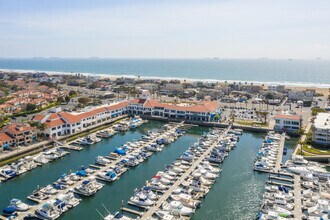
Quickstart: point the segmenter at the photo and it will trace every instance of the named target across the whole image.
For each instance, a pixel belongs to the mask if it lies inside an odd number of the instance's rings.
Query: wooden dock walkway
[[[300,176],[298,175],[294,175],[294,199],[295,197],[294,204],[294,215],[295,219],[302,219],[302,208],[301,191]]]
[[[270,179],[278,180],[288,182],[294,183],[294,180],[292,179],[284,178],[272,175],[270,175],[269,178]]]
[[[277,159],[274,169],[275,172],[278,172],[276,171],[281,170],[281,166],[283,153],[285,142],[285,134],[284,132],[281,136],[281,138],[279,144],[279,148],[278,152]]]
[[[143,219],[147,219],[151,218],[154,213],[156,212],[172,193],[175,189],[179,187],[179,186],[184,180],[188,178],[195,169],[205,158],[212,150],[212,149],[218,145],[218,141],[216,141],[200,156],[184,174],[182,174],[180,178],[176,180],[168,190],[160,197],[155,206],[150,207],[148,211],[143,214],[141,218]],[[223,134],[219,136],[218,140],[221,140],[227,134],[228,130],[225,130]]]

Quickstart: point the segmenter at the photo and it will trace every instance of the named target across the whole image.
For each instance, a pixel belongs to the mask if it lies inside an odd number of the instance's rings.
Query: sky
[[[92,57],[115,58],[204,58],[208,57],[231,58],[277,58],[314,59],[318,57],[330,59],[330,0],[230,0],[175,0],[158,1],[154,0],[70,0],[0,0],[0,57],[22,58],[31,57],[56,57],[79,58]]]

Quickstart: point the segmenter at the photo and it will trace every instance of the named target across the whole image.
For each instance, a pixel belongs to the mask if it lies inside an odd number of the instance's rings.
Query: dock
[[[294,208],[294,213],[295,219],[302,219],[302,208],[301,191],[300,176],[298,175],[294,175]]]
[[[41,208],[43,204],[47,201],[56,199],[58,195],[50,195],[48,199],[45,201],[40,201],[40,203],[36,205],[31,206],[30,210],[26,212],[22,212],[16,219],[20,220],[27,216],[33,215],[37,209]],[[114,160],[102,167],[91,164],[89,166],[99,170],[96,172],[104,172],[111,167],[116,165],[117,163],[121,161],[123,157],[119,157],[115,160]],[[97,173],[86,176],[72,185],[68,186],[66,189],[61,191],[60,193],[65,194],[73,190],[84,181],[90,177],[92,176],[97,177]],[[159,137],[160,136],[155,136],[150,140],[146,142],[145,143],[145,144],[133,149],[132,151],[127,153],[126,156],[130,156],[129,155],[138,153],[139,151],[147,145],[149,145],[155,142]],[[179,128],[183,125],[181,124],[177,124],[177,126],[173,126],[170,130],[167,130],[162,133],[162,135],[173,132],[178,128]],[[126,208],[126,212],[127,211],[131,209]]]
[[[125,207],[121,207],[121,211],[123,211],[136,215],[141,217],[143,214],[141,212],[131,209]]]
[[[274,169],[275,173],[276,172],[279,170],[281,170],[281,166],[283,153],[285,142],[285,138],[286,134],[284,132],[281,136],[281,138],[279,144],[279,148],[278,152],[277,159]]]
[[[158,200],[156,205],[149,208],[149,210],[142,215],[141,218],[143,219],[147,219],[151,218],[154,213],[158,210],[159,210],[161,206],[173,192],[176,188],[180,186],[180,184],[188,178],[195,169],[206,157],[213,149],[213,148],[217,146],[219,140],[223,139],[226,134],[227,134],[228,130],[226,129],[223,134],[219,136],[218,141],[215,141],[197,160],[193,162],[189,169],[184,172],[172,185]]]
[[[265,182],[269,185],[283,186],[288,187],[294,189],[294,185],[290,184],[280,183],[282,182],[270,181]]]
[[[278,180],[288,182],[294,183],[294,180],[292,179],[284,178],[272,175],[270,175],[269,178],[270,179]]]

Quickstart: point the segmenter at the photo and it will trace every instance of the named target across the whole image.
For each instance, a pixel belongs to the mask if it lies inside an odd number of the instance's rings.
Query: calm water
[[[122,75],[129,75],[155,77],[202,79],[230,80],[262,82],[282,82],[310,84],[330,84],[330,60],[283,60],[261,59],[220,59],[216,60],[212,59],[2,59],[0,61],[0,69],[31,70],[84,73]]]
[[[252,171],[252,165],[262,141],[263,135],[245,132],[241,138],[236,148],[232,150],[222,165],[223,171],[213,187],[202,203],[202,207],[198,210],[192,219],[254,219],[261,201],[264,184],[268,175],[256,173]],[[143,163],[125,173],[120,179],[113,183],[105,185],[96,195],[89,198],[84,198],[79,206],[63,215],[61,219],[101,219],[96,209],[105,214],[105,210],[102,205],[103,203],[112,213],[119,210],[122,202],[127,206],[127,202],[132,195],[135,188],[142,187],[158,170],[163,170],[165,165],[173,161],[181,155],[190,145],[194,143],[207,128],[199,127],[194,127],[183,136]],[[95,146],[88,147],[84,150],[80,152],[74,152],[60,160],[44,166],[10,181],[0,184],[0,208],[5,207],[11,198],[19,198],[25,201],[26,196],[32,192],[38,184],[44,186],[59,178],[59,176],[65,172],[78,169],[80,165],[93,163],[96,155],[105,155],[114,150],[115,147],[132,140],[137,139],[148,130],[161,127],[163,123],[151,121],[137,129],[129,132],[123,135],[118,135],[108,140],[104,140]]]

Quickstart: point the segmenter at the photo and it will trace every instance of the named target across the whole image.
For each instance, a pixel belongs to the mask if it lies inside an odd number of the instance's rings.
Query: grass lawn
[[[321,155],[330,155],[330,150],[324,150],[320,148],[316,148],[312,146],[305,144],[303,144],[303,150],[309,153]]]
[[[256,126],[264,127],[268,127],[268,123],[258,123],[251,121],[236,120],[233,122],[241,125],[250,126],[254,126],[258,127]]]

